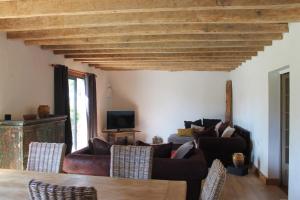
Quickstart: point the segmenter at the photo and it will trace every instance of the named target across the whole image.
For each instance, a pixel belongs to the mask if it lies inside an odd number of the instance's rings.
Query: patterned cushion
[[[211,168],[209,171],[209,172],[204,184],[201,195],[201,200],[219,200],[225,182],[226,176],[226,171],[222,163],[218,160],[214,160]]]
[[[113,177],[127,178],[136,179],[151,179],[152,172],[153,150],[151,146],[127,146],[113,145],[111,149],[111,159],[110,176]]]

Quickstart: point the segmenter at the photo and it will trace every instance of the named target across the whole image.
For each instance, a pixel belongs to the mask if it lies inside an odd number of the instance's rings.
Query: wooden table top
[[[22,171],[8,170],[0,169],[0,200],[29,199],[28,192],[28,182],[32,179],[40,180],[52,184],[56,184],[64,186],[93,186],[97,191],[98,200],[136,200],[140,199],[147,200],[185,200],[186,196],[186,183],[183,181],[174,181],[152,180],[141,180],[121,179],[106,177],[63,174],[58,174],[42,173]]]

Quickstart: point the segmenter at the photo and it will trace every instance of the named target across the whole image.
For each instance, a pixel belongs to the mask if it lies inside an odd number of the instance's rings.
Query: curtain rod
[[[71,74],[80,76],[84,76],[89,73],[85,72],[84,72],[72,69],[68,68],[68,70]],[[62,65],[60,64],[52,64],[48,65],[51,67],[55,67],[57,65]],[[95,76],[97,77],[96,73]]]

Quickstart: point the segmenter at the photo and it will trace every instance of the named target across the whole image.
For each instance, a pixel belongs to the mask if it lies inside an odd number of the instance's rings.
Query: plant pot
[[[235,167],[240,168],[244,166],[245,158],[243,154],[244,153],[234,153],[232,159],[233,159],[233,163]]]
[[[38,115],[40,119],[49,117],[50,113],[50,107],[47,105],[40,105],[38,108]]]

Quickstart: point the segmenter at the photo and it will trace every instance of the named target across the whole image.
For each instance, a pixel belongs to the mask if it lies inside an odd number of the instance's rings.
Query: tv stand
[[[131,129],[115,129],[113,130],[103,130],[102,132],[107,134],[107,137],[108,143],[113,144],[117,144],[117,138],[124,137],[126,138],[128,145],[128,139],[131,138],[132,138],[132,143],[130,144],[135,144],[135,134],[142,131]]]

